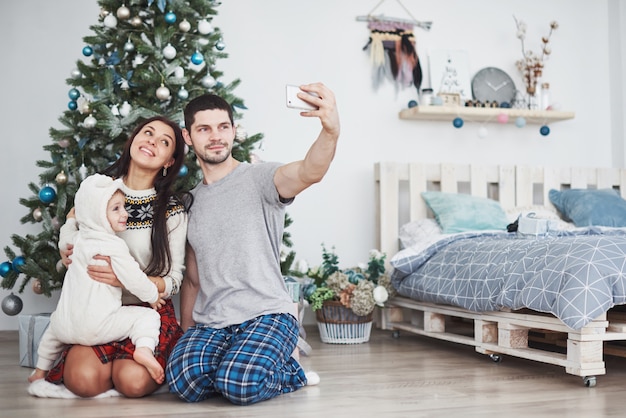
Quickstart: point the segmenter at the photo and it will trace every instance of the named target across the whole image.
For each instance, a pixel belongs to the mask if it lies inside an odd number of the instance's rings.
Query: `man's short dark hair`
[[[197,97],[190,101],[186,106],[184,110],[185,127],[189,130],[195,121],[195,116],[197,112],[205,110],[223,110],[227,112],[229,116],[230,121],[234,126],[233,111],[231,106],[228,102],[218,95],[208,93]]]

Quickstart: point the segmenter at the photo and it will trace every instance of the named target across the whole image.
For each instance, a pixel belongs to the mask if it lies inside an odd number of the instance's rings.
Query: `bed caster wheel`
[[[584,377],[583,378],[583,382],[586,387],[595,387],[597,382],[595,376],[586,376]]]
[[[396,339],[400,337],[400,331],[396,330],[395,329],[392,333],[392,338]]]
[[[502,361],[502,357],[498,354],[490,354],[489,356],[492,361],[496,363],[500,363]]]

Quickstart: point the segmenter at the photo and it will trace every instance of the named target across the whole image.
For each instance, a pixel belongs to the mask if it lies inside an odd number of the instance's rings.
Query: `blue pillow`
[[[562,215],[564,219],[572,222],[578,227],[593,226],[626,227],[626,201],[613,189],[602,189],[598,190],[590,189],[573,189],[561,191],[551,189],[549,192],[549,198],[552,203]]]
[[[444,234],[481,230],[505,230],[509,223],[506,214],[499,203],[491,199],[463,194],[440,192],[422,192],[421,194],[426,203],[433,212]]]

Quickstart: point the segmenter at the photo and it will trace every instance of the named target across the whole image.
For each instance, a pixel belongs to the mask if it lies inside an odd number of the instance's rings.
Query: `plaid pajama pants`
[[[177,343],[168,361],[166,368],[166,377],[170,391],[183,400],[189,402],[198,402],[214,396],[221,395],[236,405],[246,405],[273,398],[280,394],[294,391],[307,384],[303,369],[291,355],[296,345],[298,337],[298,321],[290,314],[272,314],[261,316],[240,324],[220,329],[199,325],[189,328]]]

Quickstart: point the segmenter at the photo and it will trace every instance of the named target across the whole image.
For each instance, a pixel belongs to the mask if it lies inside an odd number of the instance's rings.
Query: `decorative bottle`
[[[433,104],[432,101],[434,96],[432,88],[425,88],[421,90],[420,102],[419,105],[422,106],[429,106]]]
[[[541,85],[541,89],[540,110],[549,110],[551,107],[550,87],[549,83],[542,83]]]

